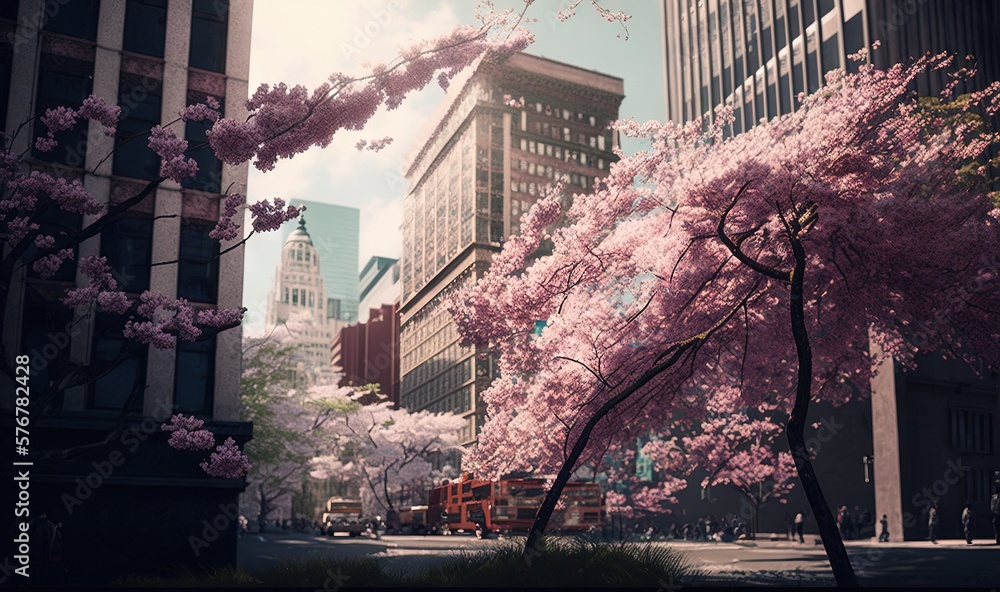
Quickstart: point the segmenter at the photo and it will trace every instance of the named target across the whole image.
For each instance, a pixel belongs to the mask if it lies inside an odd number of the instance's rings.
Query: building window
[[[139,293],[149,289],[152,246],[153,220],[148,217],[126,217],[105,227],[101,233],[101,254],[105,256],[119,287],[126,292]]]
[[[193,4],[190,43],[189,66],[210,71],[224,73],[226,62],[227,30],[228,16],[228,0],[194,0]]]
[[[202,415],[211,415],[213,403],[216,339],[214,335],[206,340],[192,342],[178,341],[176,355],[174,401],[174,411]]]
[[[180,260],[178,264],[178,297],[185,298],[189,301],[215,303],[217,298],[219,264],[218,266],[219,243],[208,236],[213,224],[190,221],[182,221],[180,241]]]
[[[124,32],[123,39],[123,50],[162,58],[164,53],[167,7],[167,0],[127,0]]]
[[[285,286],[284,291],[284,298],[282,302],[287,303],[289,302],[289,288]]]
[[[70,308],[46,298],[29,283],[26,287],[25,302],[23,313],[21,351],[29,354],[31,367],[30,386],[35,388],[40,392],[44,392],[53,380],[61,380],[69,370],[71,344],[72,337],[81,330],[73,324],[73,312]],[[53,409],[62,407],[63,389],[59,389],[47,408]]]
[[[70,2],[59,2],[50,16],[46,5],[46,13],[47,19],[44,26],[44,30],[51,32],[92,41],[96,41],[100,4],[100,0],[74,0]]]
[[[195,161],[198,166],[198,171],[194,176],[183,179],[182,187],[214,193],[221,192],[222,162],[216,157],[215,153],[209,145],[206,132],[212,128],[215,122],[208,120],[199,122],[191,121],[186,122],[185,131],[185,136],[189,146],[186,155]],[[203,103],[207,100],[207,96],[188,96],[188,104]],[[221,108],[219,115],[223,115]]]
[[[10,86],[11,70],[13,59],[13,50],[12,46],[8,44],[0,43],[0,133],[4,132],[6,124]],[[14,6],[16,10],[17,5],[15,2]]]
[[[96,317],[91,364],[91,370],[96,379],[91,385],[88,401],[88,406],[95,409],[122,409],[135,388],[139,390],[129,408],[133,411],[141,411],[143,397],[148,347],[132,340],[127,340],[122,336],[123,319],[112,315],[101,314]]]
[[[92,86],[93,63],[43,53],[40,60],[36,106],[36,112],[42,114],[47,110],[62,106],[77,109],[91,92]],[[82,167],[86,156],[87,138],[87,125],[79,122],[72,130],[58,133],[55,138],[60,144],[49,152],[45,153],[34,150],[34,157],[40,160],[60,163],[72,167]],[[35,126],[36,135],[44,135],[46,127],[40,123]]]
[[[299,291],[297,288],[293,288],[295,289],[292,289],[292,304],[297,306],[298,305],[299,295]]]
[[[0,4],[0,19],[5,19],[11,21],[17,21],[18,6],[19,6],[18,2],[5,2]]]
[[[38,235],[55,237],[57,247],[62,240],[79,232],[82,227],[82,216],[50,204],[42,210],[36,222],[39,226]],[[71,259],[65,259],[54,276],[45,279],[52,281],[75,282],[79,249],[77,245],[72,248],[74,255]],[[37,247],[31,243],[24,256],[29,260],[38,253]],[[30,266],[26,272],[29,278],[42,278],[39,274]]]
[[[990,501],[992,492],[992,475],[990,469],[968,469],[965,475],[965,480],[966,492],[965,499],[970,502],[983,502]]]
[[[161,82],[150,79],[140,79],[133,77],[122,77],[119,105],[123,115],[117,128],[117,145],[113,161],[113,174],[133,178],[151,180],[159,178],[160,160],[157,154],[148,147],[148,133],[151,128],[160,123],[162,102],[160,94]]]
[[[964,409],[949,409],[950,429],[950,439],[952,448],[963,451],[992,454],[994,448],[993,443],[993,414],[989,412]]]

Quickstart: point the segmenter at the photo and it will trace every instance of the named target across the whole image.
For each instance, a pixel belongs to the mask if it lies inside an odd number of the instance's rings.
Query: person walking
[[[929,539],[932,543],[937,544],[937,527],[939,522],[937,506],[932,503],[928,513],[928,523]]]
[[[973,541],[974,513],[972,510],[968,501],[966,501],[961,518],[966,540],[968,545],[971,545]]]
[[[997,545],[1000,545],[1000,479],[994,482],[994,489],[993,494],[991,497],[991,511],[993,515],[993,523],[995,535],[995,541]]]
[[[798,535],[800,543],[804,543],[804,513],[800,511],[796,515],[794,519],[794,523],[796,531]]]
[[[789,512],[785,512],[784,516],[784,520],[786,527],[786,540],[792,541],[794,534],[794,520]]]
[[[881,542],[889,542],[889,536],[887,515],[884,513],[880,521],[881,528],[881,532],[878,541]]]

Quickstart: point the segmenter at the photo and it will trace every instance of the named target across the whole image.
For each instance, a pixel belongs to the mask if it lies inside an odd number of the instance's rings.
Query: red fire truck
[[[528,478],[505,478],[495,482],[473,478],[466,473],[460,481],[444,484],[429,491],[427,523],[440,529],[473,531],[477,522],[489,531],[518,532],[527,533],[546,494],[544,480]],[[601,527],[605,517],[604,501],[598,485],[593,483],[573,482],[567,484],[561,497],[561,507],[553,515],[553,526],[563,530],[577,531]]]

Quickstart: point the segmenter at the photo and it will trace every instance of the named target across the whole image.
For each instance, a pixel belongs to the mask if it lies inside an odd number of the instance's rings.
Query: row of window
[[[596,162],[584,152],[575,150],[564,149],[561,147],[546,143],[534,141],[524,137],[512,137],[512,148],[518,148],[522,151],[543,156],[551,157],[564,162],[570,162],[586,166],[596,166],[603,171],[605,164],[604,158],[598,158]]]
[[[127,405],[130,411],[141,412],[148,367],[148,346],[123,337],[124,318],[115,315],[98,314],[94,325],[89,373],[92,379],[89,385],[85,404],[88,409],[120,410]],[[83,330],[83,324],[73,324],[72,311],[67,307],[55,306],[43,299],[29,297],[25,306],[25,315],[40,322],[25,323],[22,339],[22,350],[28,352],[32,369],[32,382],[42,390],[54,379],[61,378],[68,369],[70,347],[66,347],[69,339]],[[174,393],[174,412],[204,415],[212,414],[214,385],[216,340],[214,336],[204,340],[192,342],[178,341],[175,360]],[[61,390],[52,408],[63,407]]]
[[[129,216],[105,226],[101,233],[101,253],[107,260],[119,288],[128,293],[137,294],[149,289],[153,238],[153,219],[147,216]],[[219,243],[208,236],[213,224],[192,220],[182,220],[180,236],[177,268],[177,296],[193,302],[212,303],[217,302],[219,265]],[[82,220],[79,215],[56,208],[48,208],[39,219],[40,233],[58,238],[79,232]],[[72,259],[64,261],[56,275],[50,279],[54,281],[74,282],[76,273],[76,256]],[[35,271],[29,270],[29,277],[40,277]]]
[[[229,0],[193,0],[190,29],[190,38],[188,64],[192,67],[220,73],[225,72],[228,25]],[[126,0],[125,17],[122,45],[124,51],[163,58],[165,46],[168,0]],[[73,0],[69,2],[59,2],[55,10],[49,10],[50,2],[45,3],[44,30],[50,32],[96,42],[100,12],[100,0]],[[2,3],[8,8],[0,16],[14,21],[17,4],[15,1]]]
[[[319,299],[314,291],[310,290],[295,288],[290,289],[285,286],[282,303],[289,303],[293,306],[299,306],[322,309],[324,308],[324,303]]]
[[[575,142],[582,145],[588,145],[592,148],[604,151],[607,145],[607,138],[604,133],[596,135],[578,132],[574,135],[573,131],[568,127],[551,125],[546,122],[536,120],[530,117],[524,116],[521,120],[521,131],[530,131],[531,133],[555,140],[560,140],[567,143]]]

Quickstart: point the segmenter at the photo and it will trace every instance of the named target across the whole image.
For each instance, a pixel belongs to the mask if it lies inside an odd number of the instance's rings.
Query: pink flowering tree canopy
[[[949,66],[948,56],[929,56],[882,72],[863,65],[857,74],[830,73],[823,91],[803,99],[798,110],[730,138],[722,134],[732,114],[723,108],[704,134],[703,123],[622,125],[623,132],[649,138],[651,149],[621,159],[591,195],[575,195],[564,228],[547,229],[560,213],[557,197],[542,199],[522,220],[522,235],[510,239],[486,276],[453,300],[450,306],[465,340],[491,348],[499,357],[501,375],[484,394],[489,418],[467,462],[476,473],[492,475],[517,468],[567,477],[583,462],[591,463],[610,443],[622,443],[655,426],[677,423],[681,411],[734,389],[741,409],[770,408],[789,414],[786,427],[796,468],[815,515],[825,512],[838,536],[804,448],[805,413],[812,398],[839,404],[867,391],[874,363],[889,355],[908,366],[917,354],[944,348],[945,355],[1000,363],[1000,209],[987,191],[986,166],[973,166],[998,139],[980,124],[1000,110],[1000,82],[959,102],[943,98],[953,111],[947,114],[925,108],[908,89],[920,72]],[[854,580],[841,542],[828,540],[824,516],[820,528],[839,583]],[[551,237],[552,253],[527,264],[543,239]],[[548,499],[532,531],[544,530]],[[539,337],[530,333],[538,319],[548,323]],[[969,287],[956,296],[954,285]]]
[[[85,128],[114,137],[123,110],[97,95],[89,96],[79,107],[65,106],[42,112],[5,136],[0,155],[0,237],[5,247],[0,266],[0,325],[6,326],[10,300],[23,301],[20,278],[27,272],[48,280],[66,269],[81,244],[125,217],[166,181],[184,182],[199,172],[191,151],[208,146],[219,160],[234,167],[251,161],[261,171],[273,170],[279,160],[291,158],[313,147],[327,147],[341,130],[361,130],[380,109],[393,110],[409,95],[434,82],[444,87],[464,68],[478,60],[489,63],[527,47],[532,37],[515,26],[512,12],[498,14],[490,10],[479,27],[459,27],[446,35],[400,49],[397,61],[372,66],[361,76],[332,73],[328,82],[313,90],[285,84],[261,85],[245,103],[247,117],[223,118],[216,98],[186,107],[172,120],[123,140],[90,170],[71,164],[69,169],[44,162],[73,131]],[[102,312],[120,317],[123,337],[135,344],[115,364],[140,355],[141,344],[171,350],[180,341],[202,340],[241,324],[245,309],[205,309],[173,296],[148,290],[129,294],[105,257],[90,254],[76,263],[84,280],[56,297],[84,322]],[[219,216],[210,237],[221,242],[220,259],[256,233],[273,231],[302,211],[279,197],[247,203],[245,188],[227,188],[219,198]],[[81,181],[83,172],[95,174],[122,148],[152,150],[160,162],[157,178],[146,181],[136,192],[109,204],[98,200]],[[91,368],[87,363],[69,362],[53,369],[44,385],[37,380],[31,401],[32,413],[40,414],[66,389],[88,385],[111,368]],[[220,442],[204,468],[212,475],[234,475],[250,469],[233,443]],[[200,449],[209,443],[205,430],[171,429],[171,444],[184,449]],[[53,231],[44,220],[57,212],[85,217],[79,231]],[[183,136],[185,122],[211,123],[205,144],[191,145]],[[0,344],[0,368],[9,381],[16,378],[5,344]],[[375,152],[393,141],[389,137],[373,140],[366,146]],[[143,385],[135,385],[126,407],[142,396]],[[250,214],[249,230],[242,228],[244,211]],[[151,261],[150,266],[173,265],[176,261]],[[53,294],[42,296],[47,306]]]

